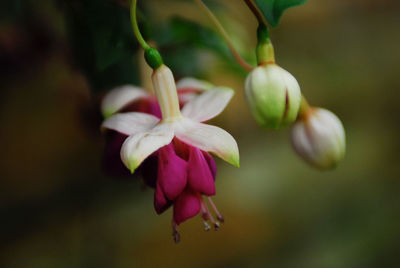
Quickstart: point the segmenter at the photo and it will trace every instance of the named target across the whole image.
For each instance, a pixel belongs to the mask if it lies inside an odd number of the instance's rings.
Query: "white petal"
[[[189,89],[199,91],[203,91],[208,90],[214,87],[212,84],[204,80],[200,80],[195,78],[190,77],[186,77],[178,81],[176,85],[179,92],[179,90],[182,90]]]
[[[191,120],[187,118],[183,118],[180,122],[176,124],[175,133],[176,137],[186,143],[199,148],[204,151],[211,152],[218,156],[229,163],[239,168],[239,152],[237,144],[235,140],[229,133],[222,129],[218,127],[201,123],[196,122]]]
[[[182,114],[191,119],[200,122],[202,122],[213,118],[222,112],[231,99],[235,92],[231,89],[226,87],[217,87],[203,93],[200,95],[194,98],[184,106],[182,110]]]
[[[135,170],[147,157],[160,148],[170,143],[174,136],[172,125],[167,123],[161,123],[149,131],[145,132],[141,132],[133,135],[127,138],[123,144],[121,150],[121,159],[128,169],[133,173]]]
[[[101,105],[101,110],[105,118],[109,117],[123,108],[128,104],[134,101],[139,99],[148,97],[150,95],[146,91],[140,88],[129,85],[118,87],[110,91],[103,99]]]
[[[101,129],[109,129],[117,131],[124,134],[129,135],[147,131],[151,129],[159,122],[158,118],[150,114],[143,113],[137,112],[132,112],[128,113],[122,113],[116,114],[105,120],[102,124]]]

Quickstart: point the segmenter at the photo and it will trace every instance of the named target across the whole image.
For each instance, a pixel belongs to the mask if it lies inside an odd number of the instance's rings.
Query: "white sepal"
[[[180,122],[176,122],[175,129],[175,134],[177,138],[186,143],[199,148],[201,150],[213,153],[224,160],[233,165],[239,168],[239,152],[237,144],[235,140],[229,133],[222,129],[218,127],[196,122],[192,120],[187,118],[183,118]]]
[[[199,92],[203,91],[208,90],[214,87],[215,86],[205,80],[201,80],[191,77],[185,77],[178,81],[176,85],[178,91],[181,90],[189,89],[199,91]]]
[[[189,101],[182,109],[182,114],[187,117],[193,120],[198,122],[202,122],[206,121],[215,117],[223,111],[233,96],[235,92],[231,89],[226,87],[217,87],[203,93]]]
[[[140,132],[144,132],[149,130],[155,126],[159,122],[158,118],[150,114],[143,113],[137,112],[131,112],[127,113],[119,113],[112,116],[104,121],[101,126],[102,130],[109,129],[117,131],[123,134],[128,135],[136,134]]]
[[[128,104],[134,101],[139,99],[148,97],[149,95],[147,92],[140,88],[129,85],[118,87],[110,91],[103,99],[101,105],[101,110],[104,117],[107,118],[109,117],[123,108]]]
[[[149,156],[160,148],[170,143],[174,136],[174,132],[171,124],[167,123],[161,123],[149,131],[145,132],[142,132],[132,135],[126,139],[122,146],[120,154],[123,162],[129,170],[133,173],[138,166]]]

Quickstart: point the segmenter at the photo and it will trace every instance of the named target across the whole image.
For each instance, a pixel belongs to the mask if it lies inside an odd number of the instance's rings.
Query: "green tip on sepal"
[[[161,56],[157,49],[154,48],[150,48],[146,50],[144,55],[147,63],[151,68],[156,69],[160,67],[163,63],[162,57]]]
[[[232,154],[228,157],[223,160],[225,160],[230,164],[237,168],[239,168],[240,167],[239,154],[238,152],[232,152]]]
[[[126,166],[128,166],[126,167],[130,170],[131,174],[135,174],[134,173],[140,164],[140,163],[137,162],[136,159],[129,159],[129,160]]]
[[[115,112],[111,110],[106,110],[103,112],[103,116],[106,120],[107,119],[112,116]]]
[[[235,167],[237,168],[241,168],[240,167],[239,157],[237,157],[237,158],[233,160],[231,164]]]

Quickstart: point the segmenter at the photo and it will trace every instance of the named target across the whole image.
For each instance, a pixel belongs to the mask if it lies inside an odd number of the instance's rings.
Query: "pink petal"
[[[211,172],[213,176],[214,181],[215,181],[217,173],[217,168],[214,158],[208,153],[204,151],[202,151],[203,155],[205,158],[209,166]]]
[[[167,200],[163,192],[159,183],[157,182],[156,188],[154,196],[154,207],[158,215],[162,213],[169,208],[172,203],[170,200]]]
[[[141,103],[139,107],[139,109],[146,113],[152,114],[153,115],[161,119],[162,115],[161,114],[161,110],[159,105],[156,99],[154,98],[148,98],[150,99],[146,99],[146,101]]]
[[[146,113],[151,114],[157,117],[157,118],[161,118],[161,110],[159,105],[157,101],[154,97],[148,97],[135,102],[134,102],[130,104],[120,111],[121,112],[133,112],[131,111]]]
[[[178,225],[186,220],[195,216],[200,212],[201,207],[199,198],[201,198],[198,193],[193,192],[189,189],[185,189],[179,197],[175,200],[174,205],[174,220]]]
[[[144,183],[148,186],[152,188],[155,188],[156,186],[158,170],[158,150],[144,160],[139,167],[138,170],[142,176]],[[126,168],[125,166],[125,170],[127,170]]]
[[[169,200],[173,200],[177,198],[179,194],[183,191],[186,186],[187,180],[187,162],[177,156],[174,150],[172,143],[171,143],[166,146],[162,147],[159,151],[158,156],[158,181],[165,195]]]
[[[188,164],[188,183],[190,188],[195,191],[208,196],[215,194],[215,189],[214,178],[208,163],[203,154],[201,150],[195,147],[190,146],[190,152]]]
[[[106,143],[103,156],[102,165],[103,169],[107,175],[114,177],[123,178],[132,178],[132,175],[122,162],[120,156],[120,150],[123,143],[126,140],[127,136],[118,132],[114,131],[108,131],[106,134]]]
[[[173,141],[174,149],[177,155],[181,158],[187,161],[188,161],[189,157],[189,146],[185,143],[176,138],[174,138]]]

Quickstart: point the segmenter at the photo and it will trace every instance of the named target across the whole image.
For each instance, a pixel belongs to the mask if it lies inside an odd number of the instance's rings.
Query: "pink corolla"
[[[223,218],[209,196],[215,195],[215,186],[214,181],[216,173],[215,162],[209,153],[213,153],[234,166],[239,166],[239,153],[236,141],[229,133],[220,128],[202,123],[218,115],[225,107],[233,96],[233,90],[225,87],[217,87],[205,90],[201,95],[179,94],[187,99],[180,102],[188,102],[180,109],[179,100],[175,83],[172,73],[168,67],[162,65],[153,71],[152,79],[155,93],[161,112],[161,118],[148,113],[134,112],[121,113],[113,115],[104,121],[102,127],[108,129],[114,130],[128,136],[122,144],[120,155],[123,163],[132,173],[147,160],[155,157],[156,161],[152,160],[156,174],[154,204],[156,212],[160,214],[173,205],[173,225],[175,242],[180,240],[176,227],[183,222],[201,212],[206,229],[209,229],[208,220],[218,229],[220,224],[213,217],[203,199],[205,195],[220,222]],[[107,116],[120,109],[134,98],[146,98],[144,93],[122,90],[106,97],[103,103],[103,113]],[[193,84],[194,80],[186,80],[182,83]]]

